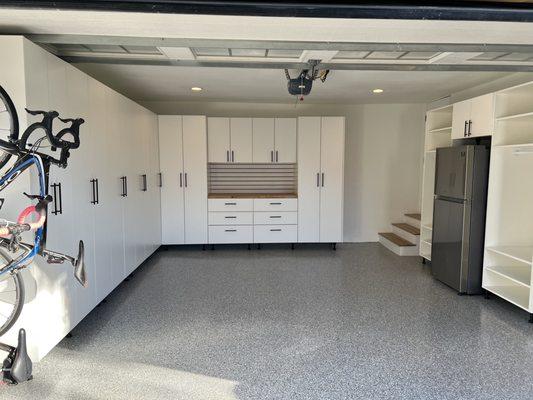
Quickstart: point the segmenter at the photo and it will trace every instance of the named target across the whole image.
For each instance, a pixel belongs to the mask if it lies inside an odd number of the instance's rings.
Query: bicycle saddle
[[[18,337],[18,345],[16,348],[12,349],[9,355],[4,362],[4,378],[14,384],[16,384],[27,381],[32,379],[32,362],[27,353],[26,340],[26,333],[24,329],[20,329]]]

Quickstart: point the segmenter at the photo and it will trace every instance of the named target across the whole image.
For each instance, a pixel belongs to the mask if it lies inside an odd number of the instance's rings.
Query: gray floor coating
[[[182,399],[186,400],[305,399],[533,399],[533,325],[527,323],[526,313],[496,298],[485,300],[482,296],[461,297],[432,278],[427,268],[415,257],[398,257],[377,244],[341,245],[336,252],[320,246],[304,246],[292,251],[285,247],[266,247],[259,251],[236,247],[206,251],[175,248],[157,253],[137,271],[136,275],[110,295],[106,303],[96,309],[73,331],[74,337],[62,341],[35,369],[35,380],[16,387],[0,387],[0,399]]]

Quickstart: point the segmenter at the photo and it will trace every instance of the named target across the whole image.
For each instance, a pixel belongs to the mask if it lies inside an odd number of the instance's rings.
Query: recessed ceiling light
[[[191,91],[198,92],[202,91],[203,89],[200,87],[193,87],[192,86]]]
[[[375,88],[377,89],[373,89],[372,92],[376,94],[383,93],[384,90],[379,88]]]

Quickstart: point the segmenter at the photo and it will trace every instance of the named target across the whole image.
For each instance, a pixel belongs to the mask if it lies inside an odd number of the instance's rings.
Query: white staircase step
[[[379,233],[379,242],[384,246],[396,254],[400,256],[417,256],[419,253],[419,247],[418,245],[408,241],[392,232],[385,233]]]
[[[421,225],[421,214],[419,213],[408,213],[404,214],[404,221],[407,223],[420,229]]]
[[[392,229],[393,233],[414,244],[418,245],[420,241],[420,229],[416,227],[406,223],[392,223]]]

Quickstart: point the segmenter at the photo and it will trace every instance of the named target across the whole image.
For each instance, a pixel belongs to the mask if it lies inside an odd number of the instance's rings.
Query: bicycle
[[[29,114],[36,116],[42,116],[42,120],[32,124],[27,128],[19,139],[19,122],[15,106],[6,91],[0,85],[0,133],[7,132],[7,140],[0,139],[0,169],[4,168],[12,157],[16,158],[13,164],[0,177],[0,191],[6,188],[19,176],[31,167],[36,168],[38,175],[39,193],[34,195],[23,193],[29,200],[36,203],[25,208],[20,214],[16,222],[0,220],[0,337],[12,327],[19,317],[24,305],[24,283],[20,271],[28,266],[37,255],[44,257],[49,264],[71,263],[74,268],[74,276],[81,285],[87,287],[84,259],[84,241],[79,241],[78,256],[74,257],[46,249],[47,207],[53,198],[48,192],[48,181],[51,164],[66,169],[70,151],[80,146],[79,128],[84,123],[84,119],[61,119],[56,111],[33,111],[26,109]],[[0,343],[0,349],[9,353],[2,367],[4,382],[17,383],[31,379],[31,362],[26,351],[26,337],[25,332],[22,328],[19,332],[19,343],[16,348]],[[56,118],[69,126],[53,134],[53,125]],[[52,154],[59,150],[59,157],[39,151],[47,139]],[[34,232],[33,243],[27,243],[22,240],[22,233]],[[37,132],[44,132],[44,136],[38,138],[32,143],[28,142]],[[4,202],[0,198],[0,209]]]

